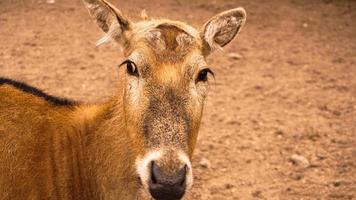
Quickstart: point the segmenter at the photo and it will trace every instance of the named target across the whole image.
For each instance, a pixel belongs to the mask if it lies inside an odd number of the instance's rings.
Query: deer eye
[[[214,77],[214,73],[208,68],[207,68],[200,70],[197,77],[196,82],[201,82],[199,81],[206,82],[208,79],[208,75],[209,73],[213,75]]]
[[[138,71],[138,70],[135,63],[129,60],[127,60],[122,64],[126,64],[127,69],[127,73],[130,75],[135,76],[139,76]]]

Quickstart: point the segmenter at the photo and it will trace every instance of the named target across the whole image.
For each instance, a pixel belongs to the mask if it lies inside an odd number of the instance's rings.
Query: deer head
[[[158,200],[175,199],[181,199],[186,192],[191,186],[193,181],[192,168],[190,161],[196,142],[203,109],[204,101],[207,95],[210,77],[213,73],[206,61],[206,57],[212,52],[223,47],[233,39],[241,29],[246,19],[244,8],[236,8],[220,13],[209,20],[200,31],[184,23],[165,19],[155,20],[146,19],[138,22],[133,22],[128,19],[117,9],[104,0],[84,0],[89,11],[99,27],[105,32],[105,37],[100,41],[114,40],[122,46],[126,59],[121,65],[120,83],[123,94],[119,97],[122,102],[127,133],[132,140],[133,146],[137,149],[136,166],[137,175],[140,179],[145,190],[154,198]]]

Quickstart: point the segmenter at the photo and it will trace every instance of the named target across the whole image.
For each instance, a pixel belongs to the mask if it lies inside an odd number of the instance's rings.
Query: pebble
[[[257,198],[262,198],[262,191],[258,190],[254,191],[250,194],[254,197]]]
[[[278,139],[282,139],[284,134],[285,133],[281,130],[278,130],[274,133],[276,134]]]
[[[338,187],[342,184],[341,183],[340,181],[337,181],[333,182],[333,184],[334,187]]]
[[[237,60],[241,59],[242,57],[242,55],[238,53],[229,53],[227,56],[232,59]]]
[[[225,189],[231,189],[235,187],[234,185],[230,183],[227,183],[224,185]]]
[[[202,158],[199,164],[200,166],[207,169],[211,167],[211,165],[210,161],[206,158]]]
[[[316,156],[319,160],[323,160],[327,157],[326,156],[320,153],[317,153]]]
[[[303,156],[295,154],[293,154],[290,158],[290,159],[294,165],[302,166],[306,168],[310,166],[310,163],[308,159]]]

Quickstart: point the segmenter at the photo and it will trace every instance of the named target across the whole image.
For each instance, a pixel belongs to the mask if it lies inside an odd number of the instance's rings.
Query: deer
[[[221,12],[207,21],[201,29],[197,29],[183,22],[165,19],[150,19],[146,17],[134,23],[118,9],[105,0],[82,0],[97,25],[104,33],[101,43],[111,41],[119,44],[125,58],[118,70],[119,76],[115,93],[107,102],[99,104],[79,102],[49,95],[39,89],[9,78],[0,78],[0,199],[6,200],[29,199],[73,199],[77,200],[106,199],[131,200],[143,198],[140,194],[155,200],[178,200],[184,198],[193,185],[193,171],[191,161],[196,144],[205,102],[214,73],[207,63],[207,57],[231,42],[240,31],[246,21],[246,11],[240,7]]]

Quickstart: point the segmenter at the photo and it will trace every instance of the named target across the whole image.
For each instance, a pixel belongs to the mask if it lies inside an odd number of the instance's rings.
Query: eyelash
[[[214,75],[214,74],[209,68],[205,68],[205,69],[200,70],[196,79],[196,83],[199,82],[206,82],[208,79],[208,74],[210,73],[213,77]]]
[[[127,69],[127,73],[130,75],[135,76],[139,76],[138,69],[135,63],[130,60],[127,60],[125,61],[121,64],[119,65],[121,66],[126,64]]]

